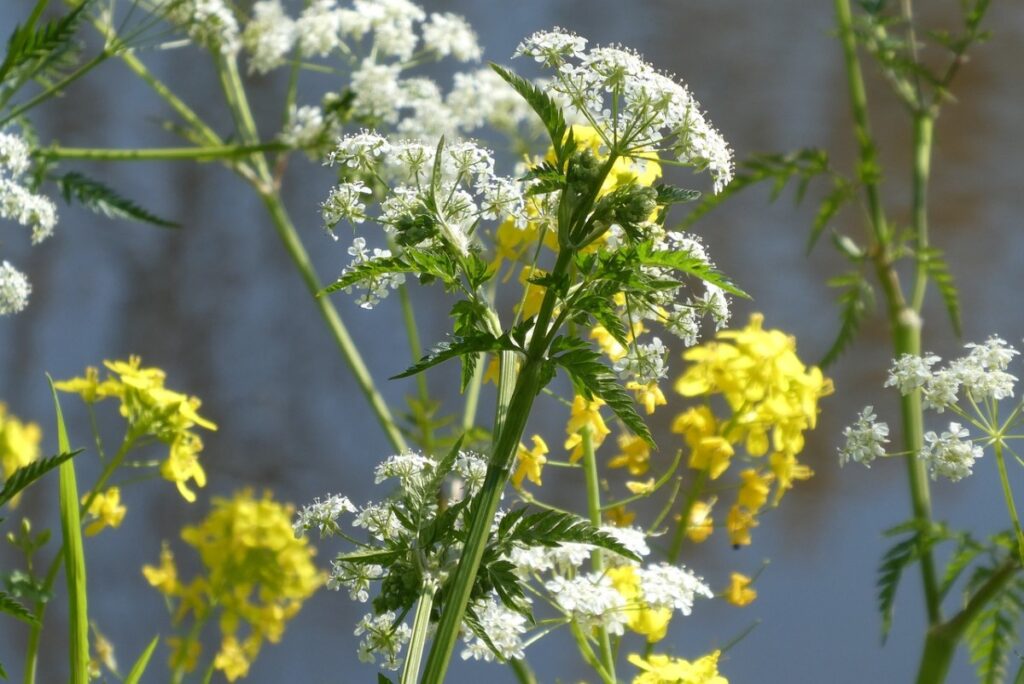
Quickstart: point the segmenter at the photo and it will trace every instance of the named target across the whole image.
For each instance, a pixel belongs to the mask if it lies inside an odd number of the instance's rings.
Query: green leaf
[[[960,540],[957,548],[947,563],[939,591],[941,597],[945,598],[954,584],[968,566],[986,549],[966,534]]]
[[[547,510],[531,514],[520,513],[514,517],[511,524],[505,525],[503,519],[504,532],[499,528],[499,543],[504,549],[517,542],[530,546],[553,547],[567,542],[584,544],[601,548],[636,561],[643,560],[615,538],[579,516],[558,511]]]
[[[560,170],[565,168],[565,162],[571,152],[566,136],[568,128],[561,107],[544,91],[530,81],[496,64],[490,63],[491,68],[519,93],[537,114],[545,127],[548,133],[555,151],[556,167]]]
[[[345,289],[361,282],[387,274],[398,273],[413,273],[440,279],[447,287],[451,287],[457,279],[456,265],[446,253],[414,249],[407,249],[399,256],[374,258],[362,262],[346,270],[338,280],[320,291],[317,296],[328,294]]]
[[[31,78],[56,60],[74,46],[72,41],[80,23],[93,0],[84,0],[67,15],[42,25],[37,28],[31,25],[17,26],[8,39],[7,50],[3,61],[0,65],[0,82],[4,82],[7,75],[17,69],[35,61],[21,77],[25,79]]]
[[[1018,578],[993,597],[968,625],[964,637],[973,664],[981,684],[1002,684],[1007,681],[1009,661],[1020,645],[1020,626],[1024,613],[1024,580]],[[992,568],[985,568],[971,580],[973,585],[985,580],[992,572]]]
[[[749,299],[750,296],[730,281],[727,277],[705,261],[689,254],[690,253],[656,249],[649,243],[645,243],[638,246],[637,253],[641,265],[662,267],[685,273],[700,279],[736,296]]]
[[[38,622],[33,613],[20,604],[15,598],[5,592],[0,591],[0,611],[8,614],[18,619],[31,624],[35,624]]]
[[[73,460],[67,459],[59,466],[60,478],[60,493],[59,500],[68,596],[70,667],[72,684],[88,684],[89,647],[86,572],[79,507],[79,498]],[[65,454],[71,451],[58,397],[51,378],[47,375],[55,405],[59,449]]]
[[[5,483],[0,493],[0,506],[4,505],[42,476],[51,470],[60,466],[69,459],[82,452],[82,448],[74,451],[60,454],[33,462],[16,470]]]
[[[716,194],[706,194],[687,216],[680,227],[688,228],[707,213],[741,191],[763,182],[772,182],[772,200],[776,199],[783,189],[793,180],[797,179],[797,203],[801,200],[808,184],[814,178],[820,175],[833,173],[829,166],[827,153],[821,150],[810,148],[785,155],[778,154],[758,155],[740,163],[733,179],[723,190]]]
[[[125,679],[123,684],[138,684],[148,665],[150,659],[159,642],[159,634],[151,640],[151,641],[133,665]]]
[[[165,228],[179,228],[179,224],[159,217],[120,195],[110,188],[77,172],[71,172],[53,179],[57,184],[64,198],[70,204],[75,200],[94,212],[111,218],[132,220]]]
[[[655,444],[648,427],[637,411],[632,397],[621,385],[612,370],[601,362],[601,356],[591,348],[589,344],[578,338],[559,337],[552,344],[552,353],[551,362],[565,369],[569,375],[577,392],[589,399],[596,396],[604,401],[615,414],[632,431],[654,448]]]
[[[837,177],[834,181],[833,189],[820,204],[813,223],[806,247],[806,252],[810,254],[821,235],[835,216],[843,206],[855,198],[856,194],[856,186]]]
[[[358,565],[378,565],[387,566],[401,554],[401,550],[397,549],[382,549],[374,547],[369,548],[345,553],[340,553],[334,559],[339,562],[345,562]]]
[[[482,332],[476,332],[465,336],[453,336],[452,341],[439,344],[417,362],[398,375],[393,376],[388,379],[398,379],[412,376],[452,358],[478,354],[482,352],[494,352],[504,350],[517,350],[516,346],[506,334],[499,338],[488,333]]]
[[[525,195],[534,196],[549,193],[563,189],[566,183],[566,177],[555,165],[547,161],[542,161],[529,169],[519,180],[530,184]]]
[[[378,673],[377,678],[377,684],[394,684],[394,682],[382,673]]]
[[[955,334],[962,337],[961,310],[958,291],[952,275],[944,258],[942,251],[937,248],[928,247],[918,257],[922,265],[926,270],[929,277],[934,281],[941,296]]]
[[[835,362],[856,336],[865,315],[874,302],[874,292],[870,284],[858,270],[827,280],[828,286],[843,289],[838,298],[840,306],[840,329],[831,346],[822,359],[819,365],[824,368]]]
[[[681,188],[664,184],[659,184],[655,186],[656,193],[656,203],[663,206],[697,201],[702,195],[701,191]]]
[[[903,570],[911,563],[919,558],[922,535],[919,531],[891,546],[885,554],[878,570],[876,583],[878,607],[882,620],[881,631],[883,645],[886,640],[892,624],[895,596]]]

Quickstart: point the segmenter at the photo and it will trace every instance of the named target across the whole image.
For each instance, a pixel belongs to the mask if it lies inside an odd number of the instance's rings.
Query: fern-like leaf
[[[123,197],[107,186],[76,172],[71,172],[61,176],[54,178],[64,198],[69,204],[76,201],[92,211],[110,218],[132,220],[164,228],[179,228],[179,224],[159,217],[130,200]]]
[[[566,140],[566,134],[568,127],[561,108],[555,100],[546,92],[530,81],[498,65],[491,63],[491,68],[516,91],[531,107],[537,114],[546,128],[555,151],[556,165],[558,169],[563,169],[567,157],[571,150],[571,142]]]
[[[850,201],[855,197],[856,186],[837,177],[834,181],[834,186],[832,190],[825,198],[820,205],[814,219],[806,247],[806,252],[810,254],[821,235],[838,212]]]
[[[60,454],[33,462],[15,471],[5,482],[3,487],[0,491],[0,506],[4,505],[38,479],[51,470],[83,451],[79,449],[69,452]]]
[[[975,666],[979,681],[983,684],[1002,684],[1007,681],[1010,656],[1020,644],[1020,625],[1024,612],[1024,580],[1018,579],[1014,582],[1010,583],[982,609],[966,629],[965,639],[972,662]]]
[[[518,541],[530,545],[552,547],[567,542],[580,543],[602,548],[636,561],[642,560],[615,538],[581,518],[571,514],[555,511],[547,510],[532,514],[518,512],[510,524],[503,525],[504,531],[499,527],[499,543],[506,546]]]
[[[835,362],[853,340],[859,330],[864,317],[874,302],[874,292],[870,284],[859,271],[852,271],[846,274],[830,279],[827,284],[831,287],[842,289],[838,299],[840,306],[840,328],[834,341],[822,359],[819,365],[824,368]]]
[[[35,624],[37,621],[33,613],[20,604],[15,598],[5,592],[0,591],[0,611],[30,624]]]
[[[31,78],[44,69],[68,50],[73,48],[73,37],[93,0],[85,0],[66,15],[37,27],[30,25],[16,27],[9,38],[4,60],[0,65],[0,83],[12,72],[22,67],[29,66],[20,76],[25,79]]]
[[[495,352],[505,350],[516,350],[517,348],[510,338],[504,335],[500,338],[484,332],[477,332],[461,337],[453,337],[451,341],[442,343],[437,345],[417,362],[402,372],[388,379],[398,379],[413,376],[443,362],[456,357],[474,356],[484,352]]]
[[[898,585],[905,568],[919,557],[920,549],[921,533],[917,532],[896,543],[886,552],[878,569],[876,582],[878,607],[882,621],[881,629],[882,643],[884,644],[892,625],[893,615],[893,608]]]
[[[958,290],[956,286],[952,275],[941,251],[937,248],[929,247],[921,253],[918,257],[930,278],[934,281],[941,296],[952,326],[955,333],[958,337],[962,335],[961,318],[961,309]]]

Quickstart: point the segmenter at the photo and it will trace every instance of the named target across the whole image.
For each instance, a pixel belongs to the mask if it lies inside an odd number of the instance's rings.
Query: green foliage
[[[519,180],[526,182],[532,182],[526,194],[528,196],[533,196],[551,193],[563,189],[566,183],[566,177],[557,166],[547,161],[542,161],[529,169]]]
[[[59,467],[60,477],[59,503],[64,553],[64,562],[68,594],[69,626],[69,647],[71,679],[72,684],[88,684],[89,644],[87,602],[86,574],[79,506],[79,497],[73,461],[66,459]],[[71,451],[58,397],[51,378],[50,381],[51,391],[54,399],[59,447],[63,454]]]
[[[743,190],[763,182],[769,182],[772,186],[773,201],[791,181],[797,180],[796,199],[800,202],[811,180],[821,175],[831,173],[827,154],[823,150],[813,149],[805,149],[788,155],[774,154],[758,155],[740,163],[732,182],[717,194],[705,195],[682,222],[681,228],[688,228],[708,212]]]
[[[1001,684],[1008,681],[1010,658],[1014,653],[1019,658],[1021,623],[1024,616],[1024,579],[1019,577],[1009,583],[992,599],[986,603],[984,607],[968,625],[965,634],[965,641],[980,682],[984,684]],[[970,583],[971,587],[977,587],[995,572],[994,566],[977,568]]]
[[[66,57],[75,47],[73,38],[87,12],[94,0],[84,0],[66,15],[37,27],[31,24],[16,27],[8,39],[7,48],[4,59],[0,66],[0,82],[5,82],[8,76],[16,72],[19,80],[27,80],[43,73]]]
[[[905,568],[913,562],[919,559],[922,549],[922,542],[927,539],[921,531],[917,530],[888,549],[884,555],[877,572],[876,584],[878,609],[882,619],[881,631],[882,643],[884,644],[892,625],[895,598],[900,579]],[[910,526],[903,525],[888,531],[887,536],[903,533],[910,529],[914,529],[911,522]]]
[[[463,336],[454,336],[450,342],[441,343],[425,355],[417,362],[401,373],[389,379],[398,379],[413,376],[443,362],[456,357],[475,356],[484,352],[495,352],[503,350],[519,350],[518,346],[508,334],[497,337],[485,332],[473,332]]]
[[[110,218],[132,220],[166,228],[179,228],[179,224],[159,217],[126,198],[122,197],[109,187],[77,172],[71,172],[54,178],[66,202],[70,204],[76,201],[92,211]]]
[[[5,483],[0,493],[0,506],[4,505],[29,486],[52,469],[56,468],[82,451],[82,449],[63,453],[36,461],[16,470]]]
[[[941,249],[930,247],[921,252],[918,257],[929,276],[935,284],[941,296],[951,324],[955,333],[958,337],[962,335],[961,312],[958,290]]]
[[[319,292],[318,296],[335,292],[383,275],[397,273],[409,273],[424,274],[427,279],[435,278],[442,281],[449,289],[457,284],[458,271],[457,266],[445,250],[431,251],[408,248],[399,256],[377,258],[364,261],[349,269],[336,281]]]
[[[646,424],[636,410],[633,399],[620,383],[611,369],[601,362],[601,356],[585,341],[577,337],[557,337],[551,345],[552,356],[550,362],[565,369],[569,375],[577,392],[589,400],[596,396],[605,402],[622,422],[638,436],[654,447],[653,438]]]
[[[543,90],[528,80],[498,65],[491,63],[491,68],[514,89],[531,107],[537,114],[548,133],[555,152],[556,166],[558,170],[564,169],[566,160],[576,147],[571,135],[566,137],[568,129],[561,107]]]
[[[871,285],[858,269],[828,280],[827,285],[841,290],[838,300],[840,307],[840,329],[835,339],[819,364],[823,368],[827,367],[838,359],[855,337],[868,310],[874,305],[874,292]]]
[[[138,684],[148,665],[149,661],[159,642],[159,634],[151,640],[151,641],[134,663],[124,681],[124,684]]]
[[[636,252],[640,265],[661,267],[688,274],[720,288],[725,291],[742,298],[750,298],[748,294],[733,283],[723,274],[706,262],[687,253],[655,249],[651,243],[645,243],[638,246]]]
[[[806,251],[810,253],[821,235],[835,216],[844,206],[855,198],[857,189],[855,185],[839,177],[834,177],[832,190],[823,200],[819,207],[812,225],[812,229],[807,242]]]
[[[555,547],[563,543],[580,543],[605,549],[638,562],[643,560],[612,536],[596,527],[581,517],[567,513],[550,510],[529,514],[524,507],[511,512],[502,518],[497,533],[497,543],[505,551],[517,542],[533,546]]]
[[[656,196],[656,203],[663,206],[697,201],[702,195],[701,191],[681,188],[664,184],[659,184],[655,186]]]
[[[25,622],[32,624],[36,623],[37,621],[32,612],[27,609],[13,597],[5,592],[0,591],[0,611]]]
[[[940,596],[946,597],[953,586],[967,568],[986,550],[984,546],[976,541],[968,534],[962,534],[957,541],[957,546],[947,563],[940,587]]]

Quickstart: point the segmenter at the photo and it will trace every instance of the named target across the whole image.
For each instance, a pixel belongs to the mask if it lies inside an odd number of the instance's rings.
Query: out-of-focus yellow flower
[[[717,667],[720,651],[717,650],[692,662],[658,654],[643,658],[635,654],[629,654],[629,662],[642,670],[641,674],[634,678],[632,684],[728,684],[728,680],[719,674]]]
[[[746,508],[751,511],[756,512],[767,502],[770,490],[771,475],[763,475],[751,467],[740,472],[741,484],[737,497],[737,504]]]
[[[186,673],[194,671],[198,665],[198,661],[202,651],[201,644],[195,639],[183,639],[179,637],[169,637],[166,641],[171,652],[168,662],[169,667],[173,670],[180,667]]]
[[[292,528],[293,508],[274,501],[267,492],[262,498],[255,498],[251,490],[243,490],[230,499],[214,498],[212,512],[199,525],[183,528],[182,539],[198,551],[204,568],[203,574],[185,586],[179,581],[171,552],[166,546],[162,551],[160,567],[147,566],[142,569],[148,581],[166,596],[179,602],[176,620],[180,621],[192,613],[197,620],[206,620],[212,611],[219,610],[222,647],[216,666],[231,680],[244,676],[264,641],[277,642],[281,638],[286,623],[296,615],[303,603],[325,580],[313,563],[314,549],[305,538],[296,538]],[[239,643],[237,633],[244,623],[248,628],[248,636]]]
[[[521,442],[517,452],[517,467],[511,478],[514,487],[519,490],[525,477],[536,485],[541,486],[542,469],[547,460],[545,455],[549,452],[548,446],[540,435],[532,435],[533,449],[527,449]]]
[[[711,513],[714,501],[698,501],[694,502],[690,509],[689,518],[689,522],[686,533],[689,539],[696,543],[701,543],[707,539],[713,532],[713,521]]]
[[[636,512],[628,509],[623,505],[618,505],[609,509],[604,512],[605,517],[610,524],[619,527],[623,527],[630,526],[636,518]]]
[[[656,380],[645,384],[634,381],[631,381],[626,384],[626,389],[634,392],[637,402],[644,407],[647,415],[653,414],[657,406],[667,405],[667,401]]]
[[[95,497],[89,506],[87,513],[93,520],[85,527],[85,535],[90,536],[96,535],[107,526],[114,528],[119,527],[126,513],[126,508],[121,502],[119,486],[112,486]],[[88,494],[82,497],[83,505],[89,497]]]
[[[749,545],[751,542],[750,530],[759,525],[755,513],[739,505],[735,505],[731,507],[726,520],[726,528],[729,534],[731,542],[736,547]]]
[[[538,229],[535,224],[529,223],[524,226],[517,225],[513,217],[509,217],[496,229],[494,238],[495,248],[495,256],[490,266],[496,273],[506,260],[513,262],[519,261],[532,246],[538,235]],[[512,271],[511,269],[505,277],[506,282]],[[528,214],[532,205],[528,203],[527,208]]]
[[[624,184],[635,183],[642,186],[651,186],[663,174],[655,152],[650,152],[634,158],[619,157],[613,165],[598,194],[599,198]],[[607,150],[598,130],[588,125],[577,124],[571,126],[571,132],[579,150],[589,149],[599,160],[607,157]],[[554,162],[553,150],[548,151],[547,161]]]
[[[597,325],[591,329],[590,338],[596,341],[604,354],[612,361],[616,361],[620,360],[626,356],[628,352],[627,348],[623,345],[602,325]]]
[[[23,422],[13,415],[8,413],[6,405],[0,401],[0,462],[5,480],[10,478],[17,470],[39,459],[41,454],[40,445],[42,438],[42,431],[37,424],[30,422]],[[16,506],[21,495],[13,498],[10,503],[12,507]]]
[[[493,355],[489,360],[488,365],[482,378],[482,384],[493,383],[494,385],[498,385],[500,378],[500,357],[497,355]]]
[[[785,492],[792,487],[793,480],[806,480],[813,476],[813,471],[806,465],[798,462],[795,455],[783,452],[776,452],[770,457],[769,462],[778,484],[773,502],[777,504]]]
[[[580,395],[576,395],[572,404],[571,413],[566,430],[568,437],[564,445],[565,449],[570,451],[570,462],[576,462],[583,456],[582,437],[581,432],[585,427],[589,428],[592,445],[595,451],[599,448],[610,431],[600,414],[600,408],[604,405],[604,401],[596,397],[591,400],[587,400]]]
[[[609,468],[627,468],[630,474],[636,476],[645,474],[649,470],[650,446],[642,437],[630,434],[622,434],[618,438],[620,452],[608,462]]]
[[[689,467],[698,470],[706,470],[713,481],[721,476],[728,468],[731,458],[735,453],[731,444],[724,437],[713,436],[702,438],[692,450],[689,462]]]
[[[646,636],[649,643],[654,643],[664,638],[667,632],[672,613],[671,609],[663,607],[653,608],[643,601],[640,579],[633,567],[628,565],[608,569],[607,574],[617,592],[624,598],[627,606],[624,611],[629,629],[639,634]]]
[[[113,645],[105,635],[100,632],[95,623],[90,622],[93,638],[91,642],[92,657],[90,659],[90,673],[95,672],[95,678],[101,676],[103,667],[111,673],[117,673],[118,667]]]
[[[756,598],[757,592],[749,586],[752,581],[752,579],[740,573],[732,572],[730,576],[730,586],[724,591],[724,596],[727,601],[735,606],[742,607],[746,606],[753,602]]]
[[[547,288],[529,281],[546,275],[544,271],[530,266],[526,266],[520,271],[519,282],[524,286],[524,294],[521,304],[517,305],[519,314],[523,319],[527,319],[537,315],[541,308]]]
[[[87,368],[84,376],[55,383],[57,390],[78,394],[89,404],[107,398],[117,398],[120,403],[120,412],[129,424],[129,433],[136,437],[151,436],[168,445],[170,454],[159,470],[164,478],[174,482],[182,496],[189,502],[195,501],[195,495],[188,485],[192,483],[199,487],[205,486],[206,478],[197,456],[202,449],[202,441],[193,429],[216,430],[216,425],[198,414],[201,403],[198,398],[171,390],[163,386],[167,375],[160,368],[143,368],[139,357],[133,355],[126,361],[103,361],[111,374],[101,382],[96,367]]]
[[[763,330],[763,315],[753,313],[747,328],[719,332],[715,340],[686,351],[683,357],[691,364],[675,384],[676,391],[688,397],[723,395],[733,415],[731,419],[723,422],[728,426],[728,433],[720,435],[732,444],[743,443],[750,456],[759,457],[771,451],[779,466],[773,469],[777,486],[774,499],[776,504],[795,479],[810,475],[809,471],[800,470],[795,458],[804,447],[804,432],[816,426],[819,399],[832,393],[833,385],[817,368],[805,366],[797,356],[795,338],[778,330]]]
[[[648,480],[643,482],[637,481],[627,481],[625,484],[626,488],[633,494],[638,495],[649,495],[655,491],[655,482],[654,478],[649,478]]]

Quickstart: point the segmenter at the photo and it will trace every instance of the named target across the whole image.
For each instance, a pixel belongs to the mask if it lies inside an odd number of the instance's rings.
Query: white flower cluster
[[[649,344],[631,344],[625,356],[614,362],[614,370],[626,379],[643,384],[648,384],[662,379],[667,376],[667,366],[666,362],[669,351],[658,337],[654,337]]]
[[[11,220],[31,230],[31,243],[38,244],[52,235],[58,219],[56,206],[48,197],[34,193],[23,184],[22,177],[30,167],[30,148],[20,136],[7,132],[0,132],[0,219]],[[32,287],[26,276],[6,260],[0,264],[0,316],[16,313],[26,308]]]
[[[684,567],[661,563],[661,564],[645,566],[637,569],[644,603],[653,608],[664,608],[678,611],[685,616],[690,616],[696,597],[714,598],[713,592],[702,580]]]
[[[384,576],[384,570],[382,566],[374,564],[344,562],[335,559],[331,564],[331,572],[327,582],[327,589],[338,591],[343,587],[348,588],[350,599],[365,604],[369,599],[369,589],[372,582],[381,580]]]
[[[621,636],[628,619],[626,612],[627,602],[621,593],[616,590],[610,578],[603,573],[595,572],[574,577],[556,576],[545,582],[544,587],[560,610],[568,617],[576,621],[585,634],[599,628],[604,628],[609,634]]]
[[[527,618],[519,612],[509,609],[500,602],[495,594],[486,599],[475,602],[473,608],[477,621],[483,633],[487,635],[491,645],[467,628],[463,631],[466,648],[460,653],[463,660],[473,659],[491,662],[495,660],[495,649],[502,660],[523,659],[525,646],[523,636],[527,630]]]
[[[355,636],[362,636],[358,648],[358,656],[361,662],[376,663],[378,656],[381,660],[381,666],[390,670],[398,670],[402,663],[401,652],[411,637],[411,629],[403,622],[397,622],[397,615],[389,611],[380,615],[366,614],[359,623],[354,632]]]
[[[313,503],[306,506],[300,511],[293,526],[296,537],[303,537],[306,532],[316,528],[321,537],[335,534],[340,530],[337,521],[343,513],[356,513],[356,508],[347,497],[339,495],[329,495],[322,501],[317,497]]]
[[[846,440],[844,446],[839,449],[839,460],[841,466],[849,462],[857,462],[869,467],[871,462],[878,458],[884,457],[886,453],[884,444],[888,443],[889,427],[885,422],[876,422],[876,416],[872,406],[867,406],[861,411],[855,424],[845,428],[843,434]]]
[[[237,53],[241,45],[239,24],[229,4],[222,0],[178,0],[169,4],[167,19],[185,29],[191,39],[203,47],[227,56],[232,56]]]
[[[1013,396],[1016,377],[1006,372],[1008,365],[1019,352],[1000,338],[992,336],[983,344],[968,344],[964,347],[969,350],[965,356],[952,360],[944,367],[937,370],[931,368],[942,359],[932,353],[922,356],[904,355],[895,361],[885,386],[896,386],[903,395],[920,388],[925,405],[940,412],[954,405],[959,401],[961,393],[974,402],[997,401]]]
[[[555,70],[557,74],[550,84],[551,90],[567,99],[590,121],[598,127],[607,143],[629,154],[666,149],[682,163],[709,170],[714,180],[714,191],[718,192],[731,181],[733,173],[732,151],[719,133],[710,125],[697,102],[685,86],[657,70],[636,53],[621,47],[597,47],[587,50],[585,39],[557,28],[533,34],[518,46],[515,54],[528,56]]]
[[[969,438],[969,431],[958,423],[951,422],[948,431],[938,435],[934,432],[928,432],[924,435],[925,445],[918,457],[926,464],[933,480],[942,475],[954,482],[972,474],[972,469],[975,461],[983,456],[983,448],[971,442]]]
[[[361,308],[371,309],[387,296],[390,290],[395,289],[404,283],[406,277],[401,273],[381,273],[361,281],[358,286],[363,292],[356,298]],[[367,248],[365,239],[357,236],[348,250],[348,254],[354,258],[343,274],[363,263],[391,257],[391,251],[386,249],[374,248],[371,253]],[[352,288],[346,288],[346,292],[351,292]]]

